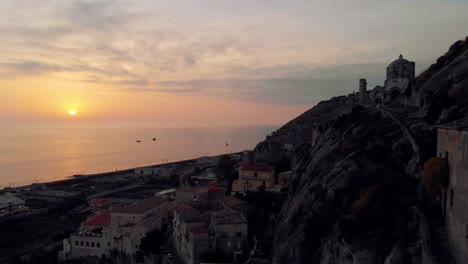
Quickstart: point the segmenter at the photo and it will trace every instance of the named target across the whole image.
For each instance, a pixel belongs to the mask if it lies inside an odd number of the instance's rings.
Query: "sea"
[[[73,175],[90,174],[120,170],[184,160],[205,156],[218,155],[252,149],[269,134],[280,126],[249,126],[227,127],[185,128],[164,128],[141,125],[73,125],[23,126],[0,126],[0,188],[15,187],[64,179]]]

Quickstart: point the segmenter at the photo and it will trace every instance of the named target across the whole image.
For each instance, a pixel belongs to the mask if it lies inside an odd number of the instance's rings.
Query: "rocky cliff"
[[[355,97],[338,97],[321,103],[281,128],[255,148],[254,157],[259,162],[276,162],[285,158],[291,161],[294,178],[286,201],[278,218],[272,253],[272,263],[321,263],[325,264],[340,263],[435,263],[428,247],[428,236],[424,217],[420,209],[424,191],[420,180],[421,164],[429,157],[435,155],[436,138],[433,126],[438,123],[456,119],[467,114],[468,72],[468,41],[459,41],[454,44],[447,53],[412,83],[405,96],[423,98],[421,107],[411,107],[396,105],[380,108],[357,106]]]

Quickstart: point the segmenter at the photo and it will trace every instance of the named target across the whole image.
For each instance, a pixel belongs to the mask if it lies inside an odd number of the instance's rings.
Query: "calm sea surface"
[[[0,187],[27,185],[36,182],[46,182],[66,178],[75,174],[85,174],[119,170],[135,167],[194,158],[205,155],[215,155],[251,149],[267,135],[277,128],[273,126],[214,128],[163,128],[136,126],[75,126],[50,126],[44,127],[32,126],[0,127]],[[225,142],[230,143],[227,148]],[[156,141],[151,140],[156,137]]]

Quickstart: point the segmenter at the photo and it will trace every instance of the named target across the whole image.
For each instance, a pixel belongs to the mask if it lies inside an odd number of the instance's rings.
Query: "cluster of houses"
[[[90,206],[95,213],[83,222],[79,230],[63,241],[63,249],[59,254],[59,260],[64,260],[87,256],[108,257],[114,252],[133,257],[139,251],[142,238],[150,231],[159,230],[172,233],[168,242],[176,249],[181,259],[187,264],[200,263],[200,256],[212,253],[228,257],[234,260],[238,259],[249,249],[248,238],[247,203],[235,196],[226,195],[226,188],[218,186],[216,180],[207,184],[195,187],[185,186],[160,192],[144,200],[135,202],[119,199],[101,198],[90,201]],[[284,186],[288,183],[290,174],[284,174],[276,180],[274,167],[254,165],[243,163],[239,165],[239,175],[232,187],[232,194],[242,194],[263,190],[274,190],[274,186]]]

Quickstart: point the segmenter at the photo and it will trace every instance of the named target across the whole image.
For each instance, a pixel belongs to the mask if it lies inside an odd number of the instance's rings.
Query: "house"
[[[227,196],[222,199],[221,204],[224,209],[230,208],[231,209],[236,210],[242,212],[245,216],[247,213],[247,204],[246,202],[239,199],[234,196]]]
[[[173,245],[185,263],[198,263],[198,258],[201,252],[197,250],[204,250],[206,245],[208,245],[208,232],[203,231],[208,229],[208,218],[200,213],[200,211],[184,204],[175,205],[174,211],[173,226]]]
[[[169,203],[165,200],[158,197],[153,197],[128,205],[123,204],[110,212],[104,212],[94,215],[89,218],[81,225],[80,230],[63,241],[63,249],[59,254],[59,260],[73,259],[78,257],[95,256],[100,258],[103,256],[109,256],[111,251],[114,250],[130,255],[135,254],[139,249],[141,239],[145,236],[147,232],[157,229],[162,230],[168,222]]]
[[[4,216],[16,213],[22,212],[28,210],[28,206],[26,208],[25,201],[10,193],[7,193],[7,194],[0,196],[0,216]]]
[[[449,173],[448,186],[442,190],[442,208],[446,223],[451,249],[454,256],[458,261],[458,263],[468,263],[468,117],[460,120],[440,126],[438,128],[438,133],[437,150],[439,157],[445,157],[449,165]]]
[[[210,228],[210,232],[213,236],[211,240],[213,250],[228,255],[234,255],[234,256],[242,254],[243,250],[248,247],[247,220],[242,212],[228,208],[212,213],[211,215]]]
[[[59,260],[64,260],[88,256],[93,256],[97,257],[108,256],[110,255],[110,222],[111,218],[109,213],[103,213],[101,214],[93,215],[82,224],[79,232],[74,233],[68,238],[63,240],[63,250],[59,252]]]
[[[181,203],[188,203],[197,198],[200,191],[199,188],[195,187],[187,186],[181,186],[176,189],[176,195],[175,197],[176,201],[180,202]]]
[[[234,180],[232,187],[232,193],[245,193],[248,191],[258,191],[262,188],[270,188],[274,186],[275,182],[275,169],[271,166],[255,165],[248,163],[242,163],[239,167],[238,179]]]
[[[198,187],[182,186],[176,189],[175,200],[180,203],[185,203],[203,210],[207,208],[220,201],[225,195],[225,189],[221,187],[217,187],[216,182],[207,185]]]
[[[153,229],[162,229],[163,225],[167,224],[168,220],[169,204],[166,200],[154,196],[136,203],[120,208],[115,209],[111,214],[111,223],[110,227],[111,233],[111,249],[121,250],[127,254],[132,254],[138,251],[141,238],[143,238],[147,232]],[[151,221],[158,223],[154,225],[153,224],[152,229],[148,229],[148,225],[144,224],[144,222],[149,219],[153,219]],[[157,218],[157,220],[152,218]]]

